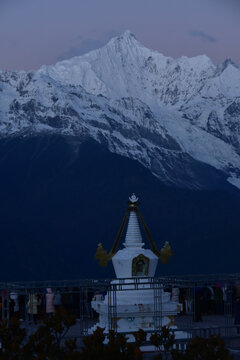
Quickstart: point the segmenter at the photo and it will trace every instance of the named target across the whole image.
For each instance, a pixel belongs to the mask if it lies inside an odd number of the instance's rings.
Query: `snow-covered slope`
[[[0,132],[3,137],[21,134],[27,136],[38,133],[47,132],[75,136],[81,141],[87,138],[92,138],[106,145],[110,151],[135,159],[148,168],[163,181],[180,186],[200,187],[204,184],[200,174],[213,171],[208,165],[220,171],[223,177],[229,178],[229,182],[237,186],[240,182],[240,69],[228,59],[217,67],[205,54],[192,58],[182,57],[178,59],[172,59],[142,46],[130,32],[127,31],[119,37],[114,38],[105,46],[82,56],[62,61],[53,66],[44,66],[34,72],[0,72]]]

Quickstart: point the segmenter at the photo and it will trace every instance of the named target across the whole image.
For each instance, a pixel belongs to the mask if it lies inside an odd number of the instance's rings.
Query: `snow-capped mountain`
[[[87,138],[91,138],[107,146],[110,151],[136,160],[148,168],[162,181],[176,185],[196,188],[204,186],[203,174],[227,180],[240,188],[240,70],[230,59],[217,66],[205,55],[192,58],[182,57],[178,59],[172,59],[142,46],[130,32],[126,31],[119,37],[114,38],[105,46],[82,56],[62,61],[53,66],[43,66],[38,71],[26,72],[0,72],[0,133],[2,137],[17,136],[30,136],[41,133],[54,133],[76,137],[80,143]]]

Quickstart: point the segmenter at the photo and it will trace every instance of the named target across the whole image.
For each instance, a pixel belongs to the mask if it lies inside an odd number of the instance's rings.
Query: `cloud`
[[[68,59],[75,56],[79,56],[89,52],[89,51],[97,49],[103,46],[113,37],[119,35],[120,32],[116,30],[112,29],[105,32],[104,35],[103,39],[87,38],[84,39],[80,34],[76,39],[78,43],[74,46],[70,48],[62,54],[58,56],[57,60],[59,61],[63,60]]]
[[[65,52],[58,57],[58,60],[62,60],[70,58],[75,56],[79,56],[89,52],[89,51],[102,47],[106,42],[105,40],[101,40],[88,38],[83,40],[79,44],[75,46],[70,48]]]
[[[197,37],[202,39],[202,40],[206,42],[213,43],[217,41],[218,40],[214,37],[210,35],[205,33],[205,32],[198,30],[191,30],[193,31],[189,32],[189,35],[193,37]]]
[[[111,39],[112,38],[120,35],[123,31],[121,31],[114,29],[110,29],[106,31],[105,32],[104,34],[107,39]]]

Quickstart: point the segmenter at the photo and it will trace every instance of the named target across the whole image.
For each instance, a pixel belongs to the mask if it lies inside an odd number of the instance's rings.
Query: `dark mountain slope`
[[[221,190],[195,191],[176,189],[163,185],[145,168],[135,161],[111,153],[103,147],[92,141],[78,144],[76,138],[56,136],[43,137],[39,136],[30,138],[10,138],[0,141],[0,165],[1,169],[0,184],[0,220],[1,260],[0,264],[1,280],[24,280],[112,277],[113,272],[111,263],[107,268],[99,268],[93,257],[98,243],[102,242],[106,250],[110,249],[120,225],[126,208],[128,196],[134,191],[139,197],[141,211],[159,248],[167,239],[171,244],[175,255],[167,266],[158,265],[158,274],[233,272],[239,271],[240,235],[239,221],[240,217],[240,201],[239,192],[229,185]]]

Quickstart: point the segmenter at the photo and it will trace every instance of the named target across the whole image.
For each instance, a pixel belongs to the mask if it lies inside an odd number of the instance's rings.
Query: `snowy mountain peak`
[[[224,60],[221,65],[222,65],[223,68],[225,68],[229,65],[230,65],[238,69],[240,68],[237,66],[238,65],[234,63],[231,58],[228,58]]]
[[[130,55],[132,57],[142,49],[144,49],[144,46],[137,40],[135,36],[131,31],[127,30],[119,36],[113,38],[103,47],[99,49],[98,53],[100,53],[116,57],[117,56],[119,57],[126,56]]]
[[[43,66],[36,72],[0,72],[0,135],[7,136],[24,132],[29,134],[47,131],[86,138],[89,137],[108,146],[110,151],[135,159],[148,168],[158,177],[164,181],[182,186],[198,186],[197,169],[205,164],[223,173],[223,177],[229,177],[229,182],[240,185],[240,108],[239,104],[240,92],[240,69],[228,59],[217,67],[205,54],[190,58],[184,56],[176,60],[142,46],[130,31],[125,31],[122,35],[115,37],[104,46],[87,54],[59,62],[53,66]]]
[[[75,57],[71,59],[62,61],[53,66],[44,66],[39,71],[47,74],[51,77],[66,84],[80,85],[87,91],[96,95],[101,94],[108,97],[112,97],[116,98],[128,96],[132,96],[137,97],[148,104],[159,103],[166,105],[171,104],[177,104],[181,105],[190,95],[192,98],[192,92],[198,92],[201,86],[202,80],[210,76],[215,72],[215,68],[210,59],[206,56],[200,56],[193,58],[182,57],[176,60],[144,47],[138,41],[130,31],[126,31],[121,35],[110,40],[108,44],[101,48],[79,57]],[[166,92],[167,86],[170,89]],[[180,93],[185,94],[184,98]]]
[[[137,41],[136,37],[135,37],[134,33],[133,33],[129,30],[125,30],[123,33],[118,36],[117,36],[110,40],[111,41]]]
[[[226,59],[221,63],[217,66],[216,71],[216,76],[218,76],[225,71],[228,67],[239,70],[239,67],[229,58]]]

